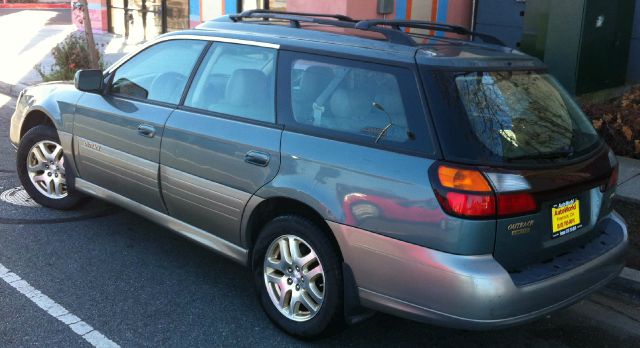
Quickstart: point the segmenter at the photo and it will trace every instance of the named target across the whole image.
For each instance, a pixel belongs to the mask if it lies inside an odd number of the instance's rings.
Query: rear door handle
[[[153,138],[155,135],[156,131],[155,127],[152,126],[147,124],[140,124],[137,129],[139,134],[146,137]]]
[[[245,162],[255,165],[264,167],[268,165],[270,160],[270,154],[259,151],[251,150],[246,153],[244,157]]]

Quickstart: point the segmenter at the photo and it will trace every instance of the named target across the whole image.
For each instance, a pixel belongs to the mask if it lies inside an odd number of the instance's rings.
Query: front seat
[[[173,103],[177,104],[182,96],[182,89],[184,86],[186,81],[186,77],[179,73],[175,72],[166,72],[156,77],[151,84],[147,98],[151,100]]]
[[[268,78],[261,70],[255,69],[237,69],[233,73],[226,85],[224,102],[217,106],[215,111],[236,116],[240,116],[263,121],[272,122],[273,110],[269,111],[268,109],[273,107],[273,103],[269,103],[270,96]]]

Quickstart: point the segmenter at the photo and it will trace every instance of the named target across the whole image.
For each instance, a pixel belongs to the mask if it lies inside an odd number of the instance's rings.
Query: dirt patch
[[[640,204],[636,204],[617,200],[615,200],[613,204],[614,209],[623,216],[627,223],[629,236],[630,246],[627,258],[627,266],[636,269],[640,269]]]
[[[640,86],[635,86],[621,97],[612,99],[603,103],[582,105],[584,111],[591,120],[593,125],[600,135],[613,150],[618,155],[636,158],[640,158]]]

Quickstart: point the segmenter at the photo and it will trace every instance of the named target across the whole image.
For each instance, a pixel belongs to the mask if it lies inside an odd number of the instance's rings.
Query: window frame
[[[160,106],[175,108],[182,102],[184,98],[194,74],[201,62],[212,43],[205,40],[200,40],[196,38],[190,38],[176,37],[175,39],[167,40],[159,40],[145,46],[141,49],[130,55],[126,56],[121,60],[117,62],[107,70],[107,82],[104,89],[104,94],[110,97],[139,102]],[[139,55],[151,48],[164,43],[172,41],[203,41],[204,44],[200,53],[194,64],[194,66],[190,72],[178,103],[171,103],[148,99],[138,98],[122,94],[113,93],[111,90],[115,76],[118,70],[123,66]]]
[[[241,42],[244,40],[238,40],[238,42],[233,42],[229,40],[220,41],[216,40],[212,40],[213,42],[209,44],[202,54],[188,81],[179,104],[177,105],[177,109],[189,112],[196,113],[236,121],[240,121],[252,124],[270,127],[271,128],[283,129],[283,127],[277,124],[278,114],[278,108],[277,104],[278,96],[278,79],[279,73],[278,71],[280,50],[278,45],[267,46],[262,43],[246,42]],[[184,104],[188,95],[192,88],[197,74],[203,62],[210,50],[215,49],[215,44],[233,44],[242,45],[250,47],[260,47],[274,50],[274,71],[273,92],[273,121],[263,121],[243,116],[233,115],[205,109],[189,106]]]
[[[276,95],[280,96],[277,100],[277,122],[287,131],[368,147],[433,159],[439,158],[436,141],[436,137],[433,131],[430,115],[418,70],[414,64],[391,64],[374,60],[363,60],[324,54],[319,54],[290,50],[280,50],[278,65]],[[294,63],[298,60],[306,60],[329,64],[353,67],[389,73],[398,79],[398,83],[405,107],[407,122],[417,141],[416,145],[407,145],[407,143],[375,142],[371,140],[363,140],[363,136],[296,122],[293,113],[291,90],[291,77]],[[412,106],[418,109],[411,112],[406,102],[407,98],[403,92],[414,89],[416,92],[415,96],[416,100]],[[408,79],[400,78],[399,73],[403,70],[412,76]],[[411,127],[418,125],[418,128]]]

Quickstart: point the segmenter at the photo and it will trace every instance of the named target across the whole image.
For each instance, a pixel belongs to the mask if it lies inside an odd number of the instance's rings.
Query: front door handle
[[[262,152],[253,150],[246,152],[244,159],[247,163],[255,165],[264,167],[268,165],[270,160],[270,155],[267,153]]]
[[[147,124],[140,124],[137,129],[139,134],[146,137],[153,138],[155,135],[156,131],[155,127],[152,126]]]

